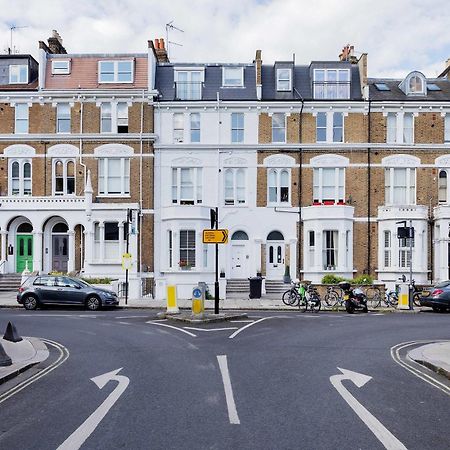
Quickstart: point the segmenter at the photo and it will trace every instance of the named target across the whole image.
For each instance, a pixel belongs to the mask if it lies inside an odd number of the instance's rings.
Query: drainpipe
[[[78,98],[80,102],[80,128],[79,149],[79,164],[83,167],[84,175],[84,184],[83,191],[84,191],[86,184],[86,180],[87,168],[85,164],[83,163],[82,158],[82,143],[83,123],[83,100],[81,96],[79,94]],[[81,196],[81,192],[80,190],[80,194]]]
[[[48,195],[47,194],[47,142],[44,142],[44,196]]]
[[[371,225],[370,221],[371,211],[371,150],[370,146],[371,140],[371,101],[369,98],[368,113],[368,146],[367,153],[368,171],[367,178],[368,182],[367,195],[367,242],[368,246],[367,259],[367,274],[370,275],[371,271]]]
[[[434,219],[433,215],[432,198],[430,198],[429,215],[428,219],[428,223],[430,230],[429,234],[430,236],[430,279],[431,283],[433,282],[434,278],[434,248],[433,244],[434,236]]]
[[[140,277],[142,280],[142,220],[143,216],[142,212],[143,206],[143,196],[142,192],[143,184],[143,131],[144,121],[143,117],[144,113],[144,104],[145,92],[146,91],[142,90],[142,95],[140,129],[140,140],[139,138],[140,146],[140,169],[139,196],[139,213],[138,217],[139,247],[139,269]],[[142,288],[142,281],[141,283],[141,290]]]

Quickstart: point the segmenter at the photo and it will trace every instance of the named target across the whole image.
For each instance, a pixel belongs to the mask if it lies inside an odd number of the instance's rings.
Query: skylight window
[[[390,91],[390,88],[386,85],[388,84],[382,83],[375,83],[375,88],[376,86],[377,90],[382,91]]]
[[[430,91],[441,91],[441,88],[437,85],[433,83],[429,84],[427,84],[427,89]]]

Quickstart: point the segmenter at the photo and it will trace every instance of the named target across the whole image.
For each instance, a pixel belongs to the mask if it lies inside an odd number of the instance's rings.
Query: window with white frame
[[[24,84],[28,83],[28,66],[26,65],[10,65],[9,68],[9,84]]]
[[[171,268],[173,267],[173,235],[172,230],[168,230],[168,247],[169,251],[168,258],[168,267]]]
[[[447,203],[447,199],[448,179],[448,175],[446,170],[441,170],[439,171],[438,184],[438,199],[439,203]]]
[[[403,143],[413,143],[414,141],[414,120],[413,113],[405,113],[403,119]]]
[[[392,251],[391,247],[392,243],[391,236],[391,231],[385,230],[384,233],[384,243],[383,241],[384,247],[384,267],[386,268],[390,268],[392,263]]]
[[[191,113],[190,116],[190,134],[191,142],[194,143],[199,143],[201,138],[200,121],[200,113]]]
[[[121,196],[130,194],[130,158],[100,158],[98,161],[99,174],[98,179],[99,184],[98,189],[100,195],[112,195]]]
[[[70,74],[70,60],[53,60],[52,63],[52,74],[55,75],[59,75]]]
[[[24,103],[19,103],[15,105],[15,134],[27,134],[29,126],[29,109],[28,104]]]
[[[182,205],[193,205],[202,203],[202,168],[194,167],[180,168],[182,167],[174,167],[172,170],[172,203]]]
[[[117,103],[117,133],[128,133],[128,104],[125,102],[121,102]]]
[[[316,119],[316,142],[337,142],[335,143],[343,142],[344,138],[344,114],[341,112],[334,112],[330,113],[324,112],[318,112]]]
[[[415,94],[424,94],[425,92],[425,83],[421,76],[417,75],[414,75],[410,77],[408,87],[408,93]]]
[[[16,196],[27,196],[32,194],[32,183],[31,160],[25,160],[19,159],[10,161],[9,191],[9,195]]]
[[[414,143],[414,118],[413,113],[403,113],[403,126],[401,136],[399,138],[398,132],[400,116],[396,113],[390,111],[387,115],[387,126],[386,143]]]
[[[69,103],[58,103],[57,106],[57,133],[70,133],[71,129],[71,108]]]
[[[311,231],[308,231],[308,249],[309,251],[308,262],[310,266],[314,266],[315,243],[315,233],[313,230],[309,230]]]
[[[116,60],[114,61],[99,61],[99,66],[98,83],[133,83],[133,72],[134,66],[132,60]]]
[[[277,91],[289,91],[292,89],[291,78],[291,74],[292,72],[290,68],[277,68],[276,74],[277,78]]]
[[[397,114],[392,112],[391,112],[387,114],[386,122],[387,120],[387,129],[386,142],[389,143],[396,143],[397,141]]]
[[[416,190],[415,188],[416,184],[415,180],[416,176],[416,168],[385,168],[385,199],[386,205],[412,205],[416,203]]]
[[[446,143],[450,143],[450,113],[447,113],[445,116],[444,129],[444,142]]]
[[[173,116],[173,142],[176,143],[183,143],[184,141],[184,113],[174,113]]]
[[[176,97],[179,100],[201,100],[202,96],[202,72],[193,70],[187,71],[179,71],[178,69],[175,73]]]
[[[243,67],[223,67],[223,72],[222,87],[242,87],[244,84],[244,72]]]
[[[195,268],[196,264],[196,249],[195,230],[180,230],[179,251],[180,259],[178,264],[181,269],[185,269]]]
[[[95,259],[102,261],[118,261],[120,257],[121,245],[126,239],[126,232],[125,227],[119,225],[119,223],[115,221],[107,221],[109,222],[100,223],[96,222],[94,225],[94,251]]]
[[[399,240],[399,267],[402,268],[409,268],[411,264],[411,259],[412,255],[409,247],[414,248],[415,242],[414,243],[414,238],[402,238],[400,239]],[[411,245],[410,243],[411,240]]]
[[[346,265],[348,268],[351,264],[350,258],[351,240],[351,233],[348,229],[345,234],[345,241],[346,251],[346,255],[345,262],[346,260]]]
[[[288,169],[268,169],[268,204],[290,204],[290,173]]]
[[[102,103],[101,106],[101,133],[111,133],[112,131],[112,112],[111,103]]]
[[[276,143],[277,142],[286,142],[286,117],[284,113],[274,113],[272,116],[272,142]]]
[[[70,195],[75,194],[75,164],[74,160],[69,159],[58,159],[53,160],[53,191],[54,195]]]
[[[225,205],[241,205],[246,203],[246,168],[226,168],[224,172],[224,201]]]
[[[314,69],[313,80],[314,99],[350,99],[350,69]]]
[[[314,203],[330,202],[337,203],[343,203],[345,195],[345,170],[343,167],[339,168],[331,168],[325,167],[323,168],[314,168],[313,175],[313,199]]]
[[[231,116],[231,142],[234,143],[240,143],[244,142],[244,113],[232,113]]]
[[[336,270],[338,263],[338,230],[323,230],[323,270]]]

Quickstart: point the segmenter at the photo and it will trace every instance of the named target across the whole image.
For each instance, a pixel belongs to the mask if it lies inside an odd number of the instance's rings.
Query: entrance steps
[[[248,295],[250,291],[249,283],[249,279],[227,279],[227,285],[226,290],[227,296],[231,294],[233,297],[233,294],[244,294]],[[290,288],[290,284],[286,284],[281,280],[269,280],[265,279],[266,296],[271,297],[280,298],[283,293]]]
[[[22,278],[21,274],[4,274],[0,275],[0,292],[17,291],[18,289],[21,285]]]
[[[227,281],[226,288],[226,292],[228,296],[228,294],[241,293],[247,293],[248,296],[248,294],[250,289],[249,284],[249,280],[247,279],[228,279]]]
[[[279,295],[280,299],[282,297],[281,296],[286,290],[290,289],[290,284],[286,284],[281,280],[266,280],[266,294],[271,296],[275,295]]]

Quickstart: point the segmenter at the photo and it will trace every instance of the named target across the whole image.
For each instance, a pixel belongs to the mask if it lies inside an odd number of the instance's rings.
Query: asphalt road
[[[293,312],[249,312],[249,321],[212,324],[187,328],[189,324],[158,321],[153,311],[120,310],[91,313],[80,310],[44,310],[32,312],[2,309],[0,313],[0,331],[12,320],[22,335],[49,339],[65,346],[70,354],[65,362],[6,400],[1,400],[13,387],[46,367],[54,367],[61,353],[51,345],[51,356],[45,363],[0,386],[0,449],[55,449],[67,442],[65,448],[108,449],[369,449],[396,448],[446,450],[450,448],[450,389],[450,382],[421,368],[445,388],[439,389],[411,373],[392,358],[390,348],[400,343],[421,340],[450,340],[450,314],[356,314],[334,313],[304,314]],[[337,368],[349,370],[372,377],[363,379],[360,388]],[[92,378],[122,368],[119,372],[110,376],[101,390]],[[73,441],[66,441],[74,432]]]

